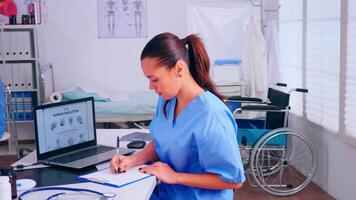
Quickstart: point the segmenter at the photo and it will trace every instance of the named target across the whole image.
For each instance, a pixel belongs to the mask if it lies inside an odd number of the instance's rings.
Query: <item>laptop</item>
[[[93,97],[85,98],[44,105],[36,106],[34,110],[36,146],[38,162],[51,165],[61,166],[78,169],[104,162],[111,159],[112,155],[116,153],[116,148],[107,146],[97,145],[95,121],[94,101]],[[132,153],[134,151],[126,148],[120,148],[120,154],[125,155]]]

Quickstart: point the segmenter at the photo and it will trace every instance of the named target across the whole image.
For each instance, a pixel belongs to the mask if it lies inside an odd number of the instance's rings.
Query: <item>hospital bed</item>
[[[157,96],[151,93],[135,93],[129,95],[129,100],[123,101],[95,102],[96,122],[113,122],[111,123],[120,122],[134,122],[151,120],[155,111],[156,111]]]
[[[317,166],[317,153],[313,144],[299,131],[288,128],[288,115],[290,108],[289,103],[290,93],[295,92],[307,93],[308,90],[300,88],[291,89],[287,92],[281,91],[281,87],[286,87],[286,84],[278,83],[275,87],[268,88],[268,97],[266,101],[256,98],[246,97],[230,97],[227,102],[241,103],[242,105],[234,111],[238,126],[237,139],[239,143],[241,155],[244,165],[246,176],[249,183],[253,186],[258,186],[269,193],[278,196],[286,196],[294,194],[300,191],[308,185],[315,175]],[[266,112],[265,118],[258,117],[245,119],[240,118],[242,112],[253,112]]]
[[[96,122],[105,124],[112,123],[122,126],[125,123],[133,123],[140,128],[137,122],[148,121],[152,119],[154,114],[156,110],[156,106],[158,97],[155,93],[147,91],[148,92],[135,92],[127,94],[117,100],[111,100],[111,99],[99,96],[97,93],[90,93],[86,92],[79,87],[72,90],[61,92],[61,101],[70,100],[92,96],[94,97],[95,113]],[[124,128],[128,128],[125,125]]]

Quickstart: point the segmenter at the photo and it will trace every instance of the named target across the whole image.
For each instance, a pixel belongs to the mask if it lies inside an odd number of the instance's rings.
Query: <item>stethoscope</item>
[[[113,193],[103,193],[93,190],[77,188],[56,187],[46,187],[44,188],[36,188],[28,190],[19,195],[18,200],[23,200],[23,197],[26,195],[30,193],[43,191],[54,190],[70,191],[79,192],[85,192],[99,195],[101,197],[98,199],[103,200],[110,200],[117,196]],[[50,200],[61,195],[67,194],[68,193],[60,192],[62,193],[57,193],[52,195],[47,198],[47,200]]]

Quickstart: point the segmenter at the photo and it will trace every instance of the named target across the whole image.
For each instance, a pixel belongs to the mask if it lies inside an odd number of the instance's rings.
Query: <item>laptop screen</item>
[[[93,98],[85,98],[79,100],[69,101],[56,104],[51,104],[43,106],[39,106],[35,111],[36,121],[36,134],[38,153],[41,154],[63,149],[68,147],[80,145],[86,142],[95,140],[94,108],[93,103]]]

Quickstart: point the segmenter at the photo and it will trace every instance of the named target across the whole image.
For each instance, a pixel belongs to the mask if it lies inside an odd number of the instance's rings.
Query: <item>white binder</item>
[[[23,65],[24,70],[25,88],[28,89],[34,89],[33,81],[34,79],[32,67],[32,63],[23,63],[24,67]]]
[[[19,89],[23,90],[26,89],[27,89],[26,84],[26,63],[20,63],[18,64],[19,70]]]
[[[18,90],[21,89],[20,84],[20,70],[19,65],[18,63],[14,63],[10,65],[12,65],[12,76],[13,88],[14,90]]]
[[[6,59],[10,59],[11,49],[11,40],[9,32],[3,31],[5,32],[2,32],[2,43],[3,47],[2,45],[3,58]]]
[[[14,86],[11,84],[13,84],[12,77],[12,65],[7,63],[5,63],[4,66],[4,73],[5,71],[4,75],[3,84],[4,82],[5,86],[10,86],[10,87]]]
[[[28,59],[33,57],[34,53],[32,52],[31,37],[30,31],[22,31],[20,34],[22,45],[21,44],[21,49],[23,53],[22,59]]]
[[[18,44],[17,37],[17,32],[8,32],[10,39],[10,54],[9,59],[17,59],[17,42]]]
[[[15,31],[11,33],[13,33],[14,41],[15,39],[14,46],[14,52],[17,54],[13,55],[15,59],[22,59],[22,54],[21,50],[23,45],[22,42],[22,37],[21,39],[22,31]]]

